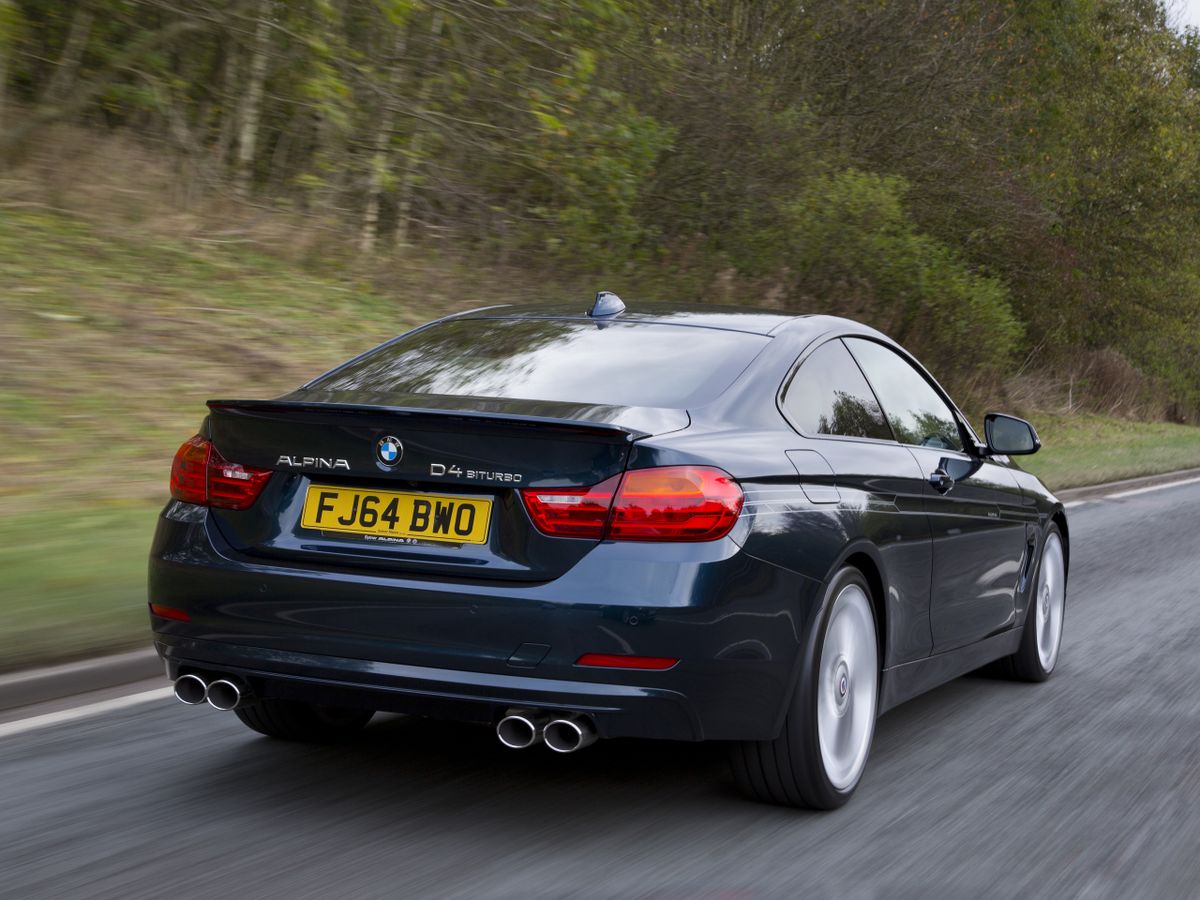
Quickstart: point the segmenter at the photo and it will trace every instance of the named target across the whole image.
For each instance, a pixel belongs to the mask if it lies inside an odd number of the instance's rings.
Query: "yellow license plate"
[[[301,524],[305,528],[362,535],[468,544],[482,544],[487,542],[492,501],[485,498],[341,488],[310,484],[306,495]]]

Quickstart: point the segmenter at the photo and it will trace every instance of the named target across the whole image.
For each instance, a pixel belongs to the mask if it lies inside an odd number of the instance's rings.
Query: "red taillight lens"
[[[246,509],[253,505],[272,474],[271,470],[250,467],[226,461],[209,441],[197,435],[180,446],[173,463],[170,482],[171,494],[175,498],[189,503],[240,510]]]
[[[742,490],[729,474],[718,469],[693,466],[673,466],[628,471],[625,476],[615,503],[608,535],[613,540],[638,541],[710,541],[724,536],[731,530],[740,513],[744,499]]]
[[[172,468],[170,482],[170,491],[173,498],[186,502],[203,505],[207,503],[207,472],[210,453],[212,448],[210,442],[197,435],[180,446],[175,456]]]
[[[595,667],[650,670],[665,670],[671,668],[678,663],[678,659],[611,654],[586,653],[577,660],[576,665]]]
[[[719,469],[696,466],[673,466],[633,470],[589,488],[526,489],[521,494],[537,529],[551,535],[629,541],[710,541],[726,536],[738,518],[743,502],[743,493],[732,477]]]
[[[539,489],[528,489],[522,492],[523,499],[534,523],[539,530],[548,535],[599,539],[603,537],[615,493],[621,476],[615,476],[592,487]]]
[[[242,510],[246,509],[253,505],[272,474],[271,470],[245,466],[225,461],[213,446],[208,466],[208,501],[210,506]]]

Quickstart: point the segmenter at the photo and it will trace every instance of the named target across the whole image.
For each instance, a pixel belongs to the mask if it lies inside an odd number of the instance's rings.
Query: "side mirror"
[[[1041,448],[1041,442],[1033,426],[1025,420],[1005,414],[990,413],[985,416],[984,425],[987,448],[991,455],[1026,455],[1035,453]]]

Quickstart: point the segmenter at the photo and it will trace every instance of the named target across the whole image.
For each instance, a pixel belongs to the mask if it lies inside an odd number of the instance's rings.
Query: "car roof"
[[[588,315],[588,304],[516,304],[495,306],[464,312],[448,318],[455,319],[572,319],[585,321],[658,324],[711,328],[770,336],[797,320],[808,317],[783,312],[742,307],[702,304],[690,305],[626,301],[626,309],[617,315],[593,319]]]

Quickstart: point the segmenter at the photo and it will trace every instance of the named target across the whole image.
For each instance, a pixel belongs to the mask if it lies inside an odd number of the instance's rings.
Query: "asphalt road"
[[[739,798],[725,770],[722,748],[615,740],[567,757],[504,750],[486,730],[394,717],[376,722],[353,744],[330,749],[287,745],[256,736],[227,714],[165,700],[0,738],[0,897],[478,897],[681,898],[836,897],[1200,897],[1200,483],[1090,503],[1071,510],[1073,553],[1065,637],[1059,671],[1044,685],[964,677],[881,718],[869,769],[853,803],[834,814],[812,814],[755,805]]]

